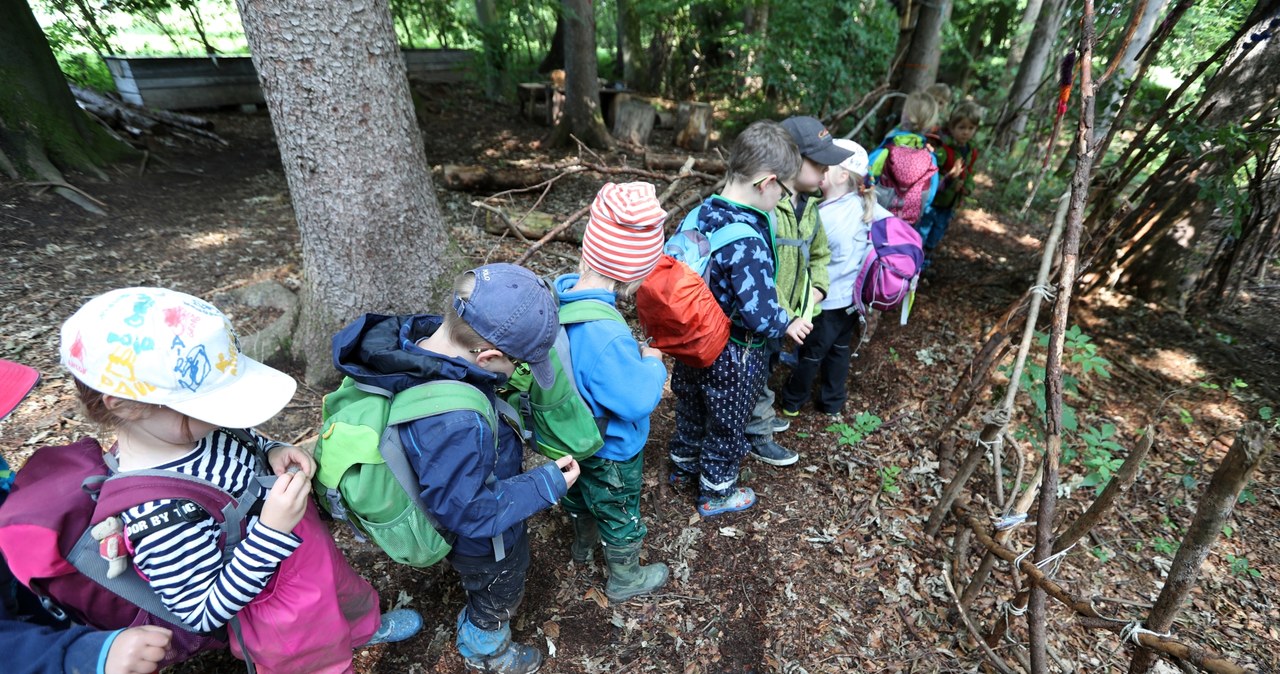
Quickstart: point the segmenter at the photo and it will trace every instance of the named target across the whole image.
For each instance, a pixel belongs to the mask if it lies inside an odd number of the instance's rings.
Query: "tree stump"
[[[625,94],[618,94],[614,100],[614,107],[612,135],[619,139],[633,144],[642,146],[647,145],[655,123],[656,115],[652,106],[648,101]]]
[[[712,106],[706,103],[680,102],[677,111],[675,145],[682,148],[694,151],[705,151],[708,146],[713,123],[712,114]]]

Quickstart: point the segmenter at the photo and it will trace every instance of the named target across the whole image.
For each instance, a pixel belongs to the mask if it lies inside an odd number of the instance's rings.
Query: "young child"
[[[170,630],[160,626],[144,625],[123,630],[103,631],[58,620],[42,607],[37,597],[16,581],[6,563],[0,558],[0,649],[8,658],[6,670],[14,674],[62,674],[66,672],[99,672],[103,674],[146,674],[157,671],[173,638]],[[0,360],[0,422],[12,411],[39,381],[39,374],[32,368],[6,360]],[[0,456],[0,507],[7,498],[14,476],[5,460]]]
[[[790,194],[779,202],[773,214],[777,264],[775,281],[780,304],[799,325],[797,344],[802,343],[813,328],[812,320],[820,311],[819,304],[829,291],[827,266],[831,256],[827,235],[820,220],[817,204],[818,191],[827,168],[847,159],[850,153],[833,144],[831,135],[818,119],[800,115],[786,119],[781,123],[797,146],[802,158],[800,169],[794,179],[788,182]],[[746,428],[751,447],[750,454],[759,460],[775,466],[790,466],[798,461],[799,454],[780,445],[773,438],[774,433],[788,429],[791,422],[776,415],[773,408],[775,397],[766,377]],[[768,361],[770,373],[784,345],[772,343],[767,346],[771,351]]]
[[[558,502],[579,476],[579,465],[569,457],[522,472],[523,444],[518,432],[502,422],[496,439],[481,414],[459,409],[399,425],[402,442],[421,487],[420,499],[446,535],[456,536],[447,559],[459,575],[467,600],[457,619],[456,646],[470,669],[517,674],[537,671],[544,658],[539,650],[512,641],[510,624],[522,599],[530,560],[525,520]],[[489,264],[461,274],[455,281],[452,299],[443,317],[432,315],[385,316],[368,313],[334,336],[335,367],[357,382],[395,393],[435,380],[461,381],[473,385],[494,403],[496,386],[505,382],[520,361],[527,362],[537,383],[550,388],[555,376],[548,355],[559,329],[557,306],[548,285],[528,270],[511,264]]]
[[[923,240],[925,256],[924,267],[928,270],[932,263],[934,251],[940,243],[964,197],[972,191],[972,168],[978,157],[977,147],[971,143],[981,123],[983,109],[972,101],[964,101],[957,105],[935,143],[935,154],[941,158],[939,173],[943,176],[941,186],[933,201],[932,208],[920,221],[917,226]]]
[[[595,455],[580,462],[581,476],[561,502],[572,518],[574,530],[573,560],[586,563],[595,547],[603,541],[609,576],[604,592],[610,600],[621,601],[657,590],[668,580],[666,564],[639,565],[639,555],[647,530],[639,510],[643,475],[642,451],[649,435],[650,415],[660,401],[667,375],[660,351],[638,343],[625,325],[608,319],[567,325],[575,382],[595,417],[608,419],[603,446]],[[618,296],[631,297],[658,261],[663,251],[663,223],[666,216],[650,183],[605,184],[595,197],[584,233],[578,274],[562,275],[554,281],[561,308],[579,301],[600,302],[613,307]]]
[[[819,207],[831,250],[831,257],[828,269],[830,293],[821,303],[821,312],[814,322],[813,330],[799,349],[799,361],[781,392],[781,408],[784,415],[793,417],[810,398],[814,378],[821,380],[814,408],[821,413],[838,417],[847,398],[847,378],[851,354],[850,345],[857,337],[860,318],[850,310],[853,305],[853,285],[870,248],[870,223],[892,215],[876,203],[873,189],[866,181],[868,160],[866,151],[859,144],[843,139],[836,139],[834,144],[851,153],[849,158],[826,171],[822,186],[824,200]]]
[[[770,213],[790,190],[783,184],[793,179],[800,166],[800,154],[789,133],[779,123],[763,120],[749,125],[736,139],[731,149],[725,187],[702,204],[697,217],[699,230],[708,234],[731,222],[747,223],[762,236],[745,238],[714,252],[708,264],[709,288],[732,323],[729,344],[708,368],[693,368],[678,362],[674,364],[671,387],[676,399],[675,428],[668,446],[672,462],[671,481],[678,486],[699,479],[698,513],[704,517],[748,509],[757,501],[752,489],[735,487],[740,463],[749,448],[744,429],[768,371],[767,341],[787,335],[799,343],[809,327],[806,318],[790,318],[778,299],[774,283],[775,263]]]
[[[171,471],[207,481],[237,497],[262,487],[258,477],[273,473],[278,476],[263,502],[260,515],[250,519],[244,538],[226,556],[219,543],[219,522],[206,512],[182,507],[180,499],[156,499],[122,513],[133,562],[166,606],[194,631],[211,631],[238,619],[239,627],[230,641],[233,654],[244,659],[241,640],[259,672],[350,672],[353,647],[408,638],[418,631],[422,619],[413,611],[393,611],[379,619],[377,592],[348,566],[309,498],[313,459],[302,449],[267,440],[250,429],[274,416],[291,400],[297,384],[289,376],[242,355],[229,320],[211,304],[187,294],[159,288],[123,288],[93,298],[62,325],[60,354],[63,365],[71,372],[89,418],[116,431],[115,455],[121,471],[150,469]],[[129,525],[166,514],[173,526],[152,526],[135,532]],[[247,429],[258,446],[245,446],[228,429]]]
[[[899,126],[892,130],[870,155],[868,175],[878,188],[878,199],[883,207],[914,226],[929,209],[938,185],[937,164],[933,149],[925,135],[934,125],[938,112],[937,102],[929,93],[919,91],[908,95],[904,103]]]
[[[938,82],[926,87],[925,92],[933,98],[937,105],[938,116],[944,114],[950,107],[953,96],[952,88],[944,83]]]

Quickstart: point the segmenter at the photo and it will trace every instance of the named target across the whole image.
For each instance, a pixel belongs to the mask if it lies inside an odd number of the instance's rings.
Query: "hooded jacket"
[[[558,502],[568,489],[557,465],[552,462],[522,473],[523,446],[520,437],[506,422],[499,422],[499,436],[496,441],[485,418],[475,411],[454,411],[403,424],[399,430],[408,460],[419,479],[422,500],[444,530],[457,535],[451,555],[491,557],[495,554],[492,538],[501,535],[506,549],[512,549],[525,535],[525,519]],[[388,316],[366,314],[333,337],[334,367],[357,382],[396,392],[433,380],[457,380],[476,386],[493,404],[495,386],[505,381],[504,375],[487,371],[463,359],[441,355],[416,346],[418,341],[433,334],[444,322],[439,315]]]
[[[700,206],[697,216],[697,228],[707,235],[733,222],[745,222],[761,233],[762,238],[750,237],[739,240],[714,252],[708,264],[708,284],[718,303],[735,325],[768,338],[781,338],[790,322],[787,311],[780,303],[775,283],[776,260],[770,216],[759,210],[713,194]]]
[[[800,194],[798,213],[790,198],[781,199],[775,209],[775,244],[777,252],[776,284],[780,303],[792,317],[810,319],[820,311],[811,301],[811,290],[816,288],[826,296],[831,293],[827,268],[832,254],[818,206],[820,199],[808,194]]]
[[[609,320],[598,320],[565,326],[572,357],[573,374],[580,393],[596,417],[604,416],[609,420],[603,446],[595,456],[614,461],[628,461],[642,451],[649,435],[651,413],[660,401],[668,372],[660,357],[641,357],[639,345],[626,325]],[[615,292],[601,289],[570,290],[579,281],[579,274],[565,274],[555,280],[555,287],[561,306],[580,300],[596,300],[614,307],[616,299]]]

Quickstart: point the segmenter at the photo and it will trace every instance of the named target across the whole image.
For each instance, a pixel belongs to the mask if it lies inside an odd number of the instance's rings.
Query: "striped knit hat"
[[[663,247],[663,225],[666,215],[657,198],[654,186],[643,181],[622,184],[606,183],[600,190],[591,206],[591,215],[583,236],[582,252],[583,260],[594,270],[609,278],[622,282],[628,282],[644,278],[655,266],[661,255]]]

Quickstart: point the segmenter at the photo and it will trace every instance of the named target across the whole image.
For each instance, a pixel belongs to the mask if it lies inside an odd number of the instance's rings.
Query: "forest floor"
[[[982,206],[981,193],[955,221],[940,254],[937,277],[922,288],[908,326],[885,319],[853,365],[843,428],[806,408],[778,441],[801,452],[799,464],[778,469],[746,458],[740,479],[761,496],[752,510],[702,521],[689,495],[668,488],[664,449],[673,421],[669,394],[654,415],[645,471],[646,558],[671,565],[672,581],[657,595],[612,605],[604,596],[602,565],[578,566],[569,560],[570,525],[558,508],[530,520],[533,554],[525,601],[514,626],[516,638],[550,653],[544,672],[627,672],[969,672],[983,657],[957,617],[942,574],[949,566],[962,589],[982,552],[972,546],[955,559],[950,521],[937,541],[922,534],[949,467],[929,441],[942,422],[941,406],[994,320],[1032,284],[1047,214],[1022,222]],[[271,277],[296,288],[301,266],[299,240],[268,117],[261,113],[210,112],[230,148],[156,143],[151,162],[114,167],[108,183],[74,175],[71,180],[108,205],[109,217],[92,217],[61,200],[0,181],[0,232],[7,269],[0,284],[0,356],[28,363],[45,374],[42,384],[0,428],[0,451],[17,466],[37,447],[97,432],[76,409],[74,388],[57,363],[58,327],[85,299],[114,287],[164,285],[218,301],[226,290]],[[1055,577],[1076,597],[1095,598],[1101,613],[1124,620],[1144,617],[1205,486],[1241,424],[1280,398],[1280,286],[1251,287],[1236,308],[1194,322],[1108,291],[1074,301],[1071,316],[1109,363],[1110,378],[1081,375],[1076,407],[1082,428],[1114,425],[1122,459],[1146,425],[1154,427],[1155,446],[1134,488],[1120,499],[1116,511],[1065,557]],[[1280,479],[1274,454],[1260,469],[1201,571],[1200,583],[1174,629],[1175,638],[1215,650],[1253,672],[1280,672]],[[422,90],[430,127],[424,138],[444,216],[460,248],[477,260],[513,260],[528,244],[484,234],[471,195],[440,188],[438,168],[445,163],[498,165],[509,159],[561,160],[568,155],[541,147],[547,130],[518,116],[515,107],[486,103],[465,87]],[[356,672],[460,672],[452,628],[463,597],[446,565],[420,570],[396,566],[377,550],[334,528],[353,565],[379,588],[385,606],[405,605],[423,612],[427,627],[414,640],[359,651]],[[1122,671],[1133,649],[1111,631],[1086,631],[1063,606],[1049,603],[1050,646],[1055,668],[1064,672]],[[262,430],[295,442],[315,433],[322,391],[302,385],[290,407]],[[587,204],[606,177],[585,172],[557,182],[539,209],[565,215]],[[1017,582],[1001,562],[992,582],[967,611],[979,626],[991,625]],[[1079,458],[1065,463],[1060,518],[1070,522],[1090,503],[1094,489],[1080,483],[1088,471]],[[542,275],[571,271],[577,258],[572,245],[553,242],[529,264]],[[959,426],[961,453],[1004,387],[1001,375]],[[208,654],[172,669],[182,673],[234,672],[240,667],[226,654]],[[971,483],[972,510],[995,516],[989,467]],[[996,649],[1009,660],[1025,647],[1026,629],[1022,620]],[[855,444],[842,444],[865,412],[884,424]],[[226,306],[243,335],[256,330],[254,313]],[[1008,544],[1019,552],[1031,548],[1034,527],[1021,527]],[[1034,405],[1023,394],[1013,428],[1034,416]],[[657,134],[653,146],[673,154],[669,131]],[[1007,452],[1006,482],[1017,470],[1016,450]],[[531,206],[537,192],[513,197],[516,205]],[[1029,475],[1038,455],[1021,446]],[[625,158],[616,154],[595,158],[617,165]],[[772,380],[778,387],[788,374],[782,366]]]

